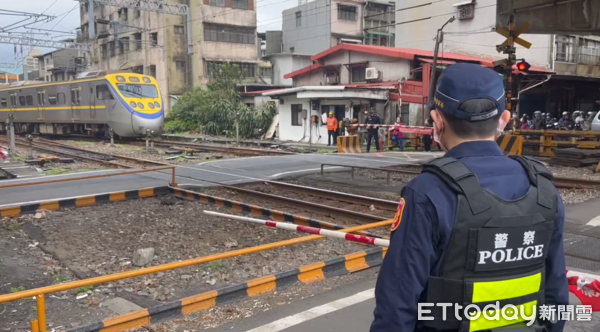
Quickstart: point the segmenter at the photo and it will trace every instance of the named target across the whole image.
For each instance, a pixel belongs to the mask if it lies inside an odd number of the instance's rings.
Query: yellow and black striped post
[[[505,155],[509,156],[518,155],[518,156],[522,155],[523,143],[523,136],[517,135],[502,135],[495,139],[500,148],[504,153]]]
[[[360,140],[358,135],[353,135],[351,136],[341,136],[337,138],[337,149],[338,153],[363,153],[360,144]]]

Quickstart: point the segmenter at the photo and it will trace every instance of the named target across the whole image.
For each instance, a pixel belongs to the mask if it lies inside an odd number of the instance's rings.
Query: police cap
[[[468,121],[479,121],[488,119],[504,111],[506,106],[504,86],[500,76],[493,70],[484,68],[475,64],[460,63],[449,66],[445,69],[439,79],[437,88],[434,97],[434,103],[436,108],[444,113],[452,116],[456,118]],[[463,111],[459,109],[460,105],[464,102],[473,99],[487,99],[491,101],[496,105],[495,109],[487,112],[474,114]]]

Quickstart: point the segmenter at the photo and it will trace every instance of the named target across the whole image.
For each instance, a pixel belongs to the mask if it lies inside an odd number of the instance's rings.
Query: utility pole
[[[512,89],[513,85],[512,76],[512,69],[513,65],[516,61],[516,50],[514,44],[514,16],[510,14],[509,21],[509,31],[508,44],[504,50],[504,54],[508,55],[506,66],[506,74],[507,76],[505,82],[506,106],[508,111],[512,114]]]
[[[454,22],[455,18],[453,15],[441,28],[437,30],[435,48],[434,52],[434,56],[431,71],[431,77],[428,95],[428,103],[432,104],[431,103],[434,94],[435,86],[434,87],[436,76],[437,66],[437,62],[439,50],[439,46],[443,41],[443,37],[444,35],[443,30],[446,25],[450,23]]]

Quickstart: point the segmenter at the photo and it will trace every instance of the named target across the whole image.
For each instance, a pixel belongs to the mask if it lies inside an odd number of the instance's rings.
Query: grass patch
[[[92,291],[94,287],[92,286],[94,285],[90,285],[90,286],[81,287],[77,289],[77,294],[84,293],[90,291]]]
[[[15,293],[25,291],[25,287],[21,286],[19,287],[11,287],[10,291],[12,292],[10,293]]]
[[[58,175],[68,173],[70,172],[70,170],[62,168],[54,168],[56,169],[51,169],[44,172],[45,175]]]
[[[225,265],[225,263],[219,260],[220,261],[214,261],[207,264],[207,267],[212,270],[216,270],[224,267]]]
[[[97,143],[85,141],[71,141],[71,144],[76,145],[94,145]]]
[[[11,160],[17,162],[23,162],[27,160],[28,159],[24,156],[19,156],[18,155],[10,157]]]
[[[337,150],[332,149],[328,149],[320,148],[322,149],[318,149],[317,152],[318,153],[332,153],[336,151]]]
[[[14,222],[16,223],[12,223],[7,226],[7,229],[13,231],[15,231],[21,228],[22,224],[20,223]]]
[[[52,278],[54,279],[54,283],[57,284],[63,283],[69,281],[69,280],[66,276],[60,275],[56,275]]]

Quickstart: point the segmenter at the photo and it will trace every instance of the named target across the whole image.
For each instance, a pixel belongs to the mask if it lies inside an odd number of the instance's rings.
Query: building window
[[[350,6],[342,5],[338,4],[338,18],[339,20],[343,20],[356,21],[356,17],[357,17],[356,13],[356,9],[358,9],[354,6]]]
[[[118,12],[118,16],[120,20],[127,21],[128,19],[128,10],[129,9],[123,8]]]
[[[140,16],[140,11],[138,10],[134,10],[134,18],[139,18]]]
[[[156,66],[154,65],[150,65],[148,68],[148,75],[153,77],[156,78]]]
[[[157,46],[158,44],[158,34],[156,31],[155,33],[151,33],[150,35],[151,45],[153,46]]]
[[[212,6],[225,7],[225,0],[210,0],[209,3],[210,6]]]
[[[352,67],[352,82],[364,82],[367,80],[365,79],[366,67],[364,66],[356,66]]]
[[[233,0],[232,3],[232,7],[238,9],[248,9],[248,0]]]
[[[106,44],[102,44],[101,47],[101,56],[104,60],[107,56],[107,46]]]
[[[101,84],[103,85],[98,85],[96,88],[96,98],[100,100],[113,100],[114,98],[111,93],[107,85],[105,84]]]
[[[120,54],[123,54],[129,51],[129,39],[128,37],[124,37],[124,38],[119,39],[119,44]]]
[[[184,27],[182,26],[174,26],[174,33],[177,34],[184,34]]]
[[[243,44],[255,44],[255,28],[227,26],[222,25],[204,24],[204,40],[207,41],[223,42]]]
[[[457,7],[457,15],[459,20],[463,20],[472,19],[474,16],[474,10],[475,4],[469,4],[465,5],[462,5]]]
[[[206,76],[213,79],[214,75],[214,72],[220,69],[221,66],[226,64],[235,65],[239,68],[242,73],[243,77],[248,78],[255,78],[255,70],[256,64],[252,63],[227,63],[223,62],[209,61],[208,63],[207,61]]]
[[[186,62],[184,61],[176,61],[176,69],[185,69],[186,67]]]
[[[142,35],[141,33],[138,33],[134,34],[135,46],[135,50],[143,48],[142,47]]]
[[[575,45],[575,38],[570,36],[562,36],[556,35],[556,61],[574,63],[575,61],[574,53]]]
[[[291,125],[294,126],[301,126],[302,124],[302,104],[292,104],[291,107]]]
[[[295,13],[296,21],[296,27],[300,27],[302,24],[302,14],[301,16],[302,12],[300,11],[299,11]]]
[[[261,67],[259,71],[261,77],[271,78],[272,72],[272,68],[270,67]]]
[[[111,57],[114,57],[115,55],[115,43],[116,42],[113,41],[109,42],[109,52]]]

